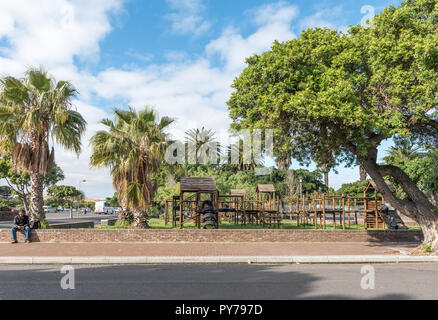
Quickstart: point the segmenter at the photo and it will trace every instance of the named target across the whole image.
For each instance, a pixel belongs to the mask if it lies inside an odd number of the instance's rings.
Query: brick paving
[[[419,244],[411,243],[350,243],[346,242],[338,243],[297,242],[291,243],[265,243],[260,243],[98,243],[50,243],[12,244],[0,243],[0,257],[33,256],[51,257],[104,256],[199,256],[311,256],[344,255],[367,255],[400,254],[399,250],[406,251],[414,250]]]

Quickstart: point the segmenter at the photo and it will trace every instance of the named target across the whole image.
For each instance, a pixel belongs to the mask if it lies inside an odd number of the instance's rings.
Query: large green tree
[[[434,146],[427,148],[421,148],[404,139],[402,140],[396,141],[396,145],[390,148],[387,155],[384,159],[385,163],[389,165],[393,165],[398,167],[405,171],[408,175],[430,199],[432,203],[436,206],[438,205],[438,147]],[[396,183],[399,195],[404,199],[406,195],[401,187]]]
[[[7,156],[0,158],[0,179],[3,179],[10,188],[15,196],[19,198],[22,203],[23,208],[28,212],[29,207],[30,181],[30,175],[25,172],[20,172],[15,169],[11,161],[10,156]],[[44,177],[43,182],[43,188],[45,189],[50,187],[61,181],[65,179],[62,169],[58,165],[54,164],[52,168],[48,174]]]
[[[101,121],[106,126],[106,130],[99,131],[92,138],[90,142],[93,148],[90,160],[91,166],[98,167],[106,166],[111,169],[113,184],[118,194],[119,202],[125,211],[132,210],[134,220],[132,225],[136,228],[147,228],[147,212],[158,186],[157,181],[160,169],[165,165],[164,157],[168,143],[167,128],[174,120],[167,117],[159,119],[154,109],[146,108],[138,112],[132,108],[128,110],[115,109],[115,121],[107,119]]]
[[[354,26],[346,34],[326,29],[312,29],[304,31],[300,38],[282,43],[275,42],[271,50],[261,55],[255,55],[247,60],[248,66],[234,82],[235,91],[228,103],[235,128],[273,128],[276,141],[292,143],[294,157],[301,161],[313,160],[320,165],[326,161],[328,154],[333,155],[338,161],[353,165],[359,162],[374,181],[377,187],[391,205],[420,224],[427,244],[438,252],[438,215],[428,198],[402,169],[394,165],[381,165],[377,163],[379,145],[385,140],[400,136],[423,143],[438,139],[438,9],[437,0],[407,0],[397,7],[391,6],[376,16],[371,27]],[[385,182],[386,175],[391,177],[401,186],[407,197],[403,199],[393,194]]]
[[[43,198],[44,178],[54,166],[54,142],[68,150],[72,150],[79,154],[81,147],[81,137],[86,128],[86,122],[80,114],[72,108],[72,98],[76,95],[76,90],[69,82],[63,81],[57,82],[44,71],[40,69],[29,69],[25,74],[24,78],[20,79],[9,76],[0,79],[0,151],[10,154],[12,163],[17,170],[29,173],[30,179],[29,213],[32,220],[44,221]]]
[[[52,197],[51,202],[57,206],[68,207],[70,210],[70,218],[73,217],[72,213],[73,203],[75,201],[80,202],[78,201],[84,197],[83,193],[79,190],[72,186],[59,185],[54,185],[47,189],[47,194]]]

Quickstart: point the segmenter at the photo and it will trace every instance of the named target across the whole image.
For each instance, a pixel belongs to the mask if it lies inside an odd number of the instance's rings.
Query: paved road
[[[438,264],[405,264],[401,265],[375,265],[375,290],[361,290],[361,265],[282,265],[278,266],[258,265],[216,265],[132,266],[84,266],[75,268],[75,290],[62,290],[60,284],[61,278],[66,275],[60,273],[60,267],[48,266],[0,266],[0,299],[171,299],[198,300],[273,299],[287,300],[295,299],[438,299]]]
[[[85,221],[94,221],[96,226],[102,219],[113,219],[118,217],[117,214],[111,215],[100,215],[92,213],[87,213],[86,215],[78,214],[77,212],[73,212],[73,219],[70,219],[69,212],[65,211],[65,212],[54,213],[50,213],[46,214],[46,218],[49,224],[54,224],[67,223]],[[0,229],[10,229],[14,221],[2,221],[0,224]]]

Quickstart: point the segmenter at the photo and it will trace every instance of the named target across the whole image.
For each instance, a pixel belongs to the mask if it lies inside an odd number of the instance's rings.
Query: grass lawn
[[[264,229],[261,225],[252,224],[240,225],[223,221],[219,224],[221,229]],[[314,225],[301,226],[297,226],[296,222],[295,220],[283,219],[282,222],[282,229],[299,230],[299,229],[306,230],[313,230],[315,229]],[[153,229],[174,229],[170,223],[166,226],[164,223],[164,218],[151,218],[149,221],[149,226]],[[346,230],[365,230],[364,225],[358,224],[360,225],[351,224],[350,228],[346,223]],[[130,229],[126,226],[107,226],[105,227],[99,227],[99,229]],[[188,222],[184,224],[184,229],[196,229],[196,228],[193,222]],[[327,222],[326,227],[327,230],[334,230],[333,224]],[[419,225],[414,227],[409,227],[410,230],[420,230]],[[336,227],[337,230],[342,230],[342,226],[337,222]],[[319,226],[318,230],[322,230],[322,227]],[[177,225],[176,229],[180,228]]]

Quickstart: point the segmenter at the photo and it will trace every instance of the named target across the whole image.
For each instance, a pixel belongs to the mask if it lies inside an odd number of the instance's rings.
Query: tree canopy
[[[234,82],[234,91],[228,103],[234,129],[274,128],[276,156],[288,152],[300,162],[315,161],[318,165],[340,163],[351,165],[359,162],[374,181],[389,203],[403,213],[419,221],[425,234],[426,242],[438,250],[438,216],[434,211],[434,207],[403,169],[393,165],[378,165],[378,146],[385,140],[397,137],[404,137],[421,144],[435,144],[438,137],[438,2],[434,0],[405,0],[399,7],[390,6],[377,15],[371,27],[353,26],[347,33],[321,28],[305,30],[299,38],[282,43],[276,42],[270,51],[247,58],[248,66]],[[390,176],[397,181],[407,196],[402,199],[393,194],[385,182],[385,176]]]

